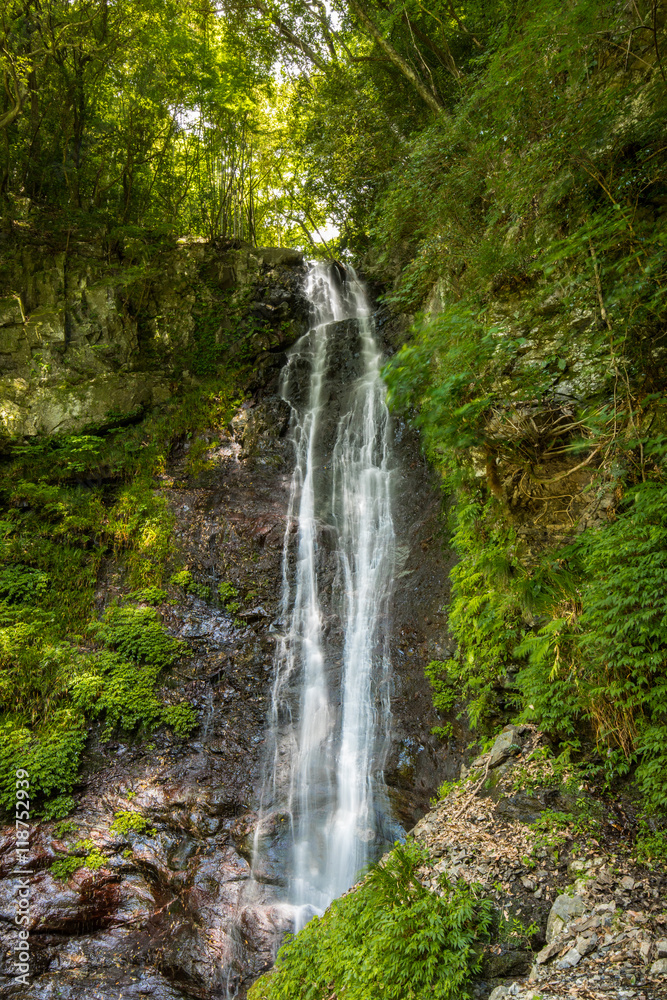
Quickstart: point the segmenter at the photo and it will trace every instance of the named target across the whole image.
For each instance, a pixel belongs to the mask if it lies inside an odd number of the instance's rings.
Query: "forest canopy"
[[[184,0],[4,0],[0,24],[0,65],[3,85],[0,94],[0,188],[5,224],[37,208],[69,225],[83,225],[108,231],[134,225],[151,231],[244,238],[251,241],[308,244],[329,219],[342,231],[342,243],[352,243],[366,223],[373,197],[405,155],[415,131],[448,114],[461,99],[503,34],[524,17],[523,5],[494,0],[388,3],[252,0]]]

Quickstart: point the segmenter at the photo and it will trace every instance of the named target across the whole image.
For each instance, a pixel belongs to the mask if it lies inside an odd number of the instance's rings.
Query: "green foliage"
[[[55,838],[61,840],[69,838],[72,835],[77,832],[78,827],[76,823],[70,820],[63,820],[54,827],[53,833]]]
[[[241,607],[241,602],[232,599],[238,595],[238,589],[229,581],[223,581],[218,586],[218,595],[225,608],[232,614],[236,614]]]
[[[152,482],[139,480],[121,488],[117,500],[106,522],[106,531],[116,553],[124,552],[128,571],[128,582],[135,587],[148,587],[161,585],[165,563],[173,551],[173,517],[168,508],[165,498],[156,492]]]
[[[451,781],[445,781],[438,787],[437,796],[433,804],[446,798],[450,793],[455,786],[456,783]]]
[[[521,920],[504,912],[501,915],[498,930],[498,940],[511,946],[531,950],[532,938],[539,933],[540,929],[538,923],[532,922],[526,926]]]
[[[50,584],[49,577],[44,573],[29,567],[14,564],[0,568],[0,601],[11,603],[22,603],[39,601]]]
[[[82,841],[77,845],[81,850],[86,851],[84,865],[93,871],[105,866],[107,860],[98,847],[90,840],[87,839]]]
[[[105,612],[101,622],[92,624],[90,630],[97,640],[122,655],[127,656],[159,669],[171,666],[186,650],[184,643],[169,636],[161,623],[158,613],[151,608],[111,605]]]
[[[218,592],[221,602],[226,603],[231,598],[238,596],[238,590],[233,584],[228,581],[223,581],[218,586]]]
[[[129,599],[141,603],[145,603],[153,605],[161,605],[166,599],[167,595],[165,591],[155,586],[151,586],[135,591],[129,595]]]
[[[419,882],[418,869],[429,860],[423,850],[413,843],[397,845],[385,860],[372,868],[361,887],[343,899],[335,901],[322,918],[315,917],[297,936],[287,941],[280,950],[274,971],[261,979],[250,989],[251,1000],[287,1000],[297,996],[310,1000],[324,1000],[332,995],[349,1000],[361,1000],[380,995],[396,1000],[426,1000],[429,996],[452,1000],[467,996],[466,985],[479,964],[480,943],[487,937],[491,921],[491,904],[477,897],[476,889],[462,881],[452,883],[443,875],[438,876],[438,892],[431,892]]]
[[[440,712],[446,713],[451,710],[456,701],[456,692],[452,686],[448,681],[447,664],[443,661],[431,661],[425,668],[425,674],[431,686],[433,693],[433,703],[435,708]]]
[[[461,559],[452,571],[453,592],[449,615],[449,628],[459,644],[457,657],[442,663],[436,660],[428,666],[426,673],[434,691],[434,704],[440,711],[448,711],[462,694],[468,701],[468,713],[473,727],[486,718],[495,706],[494,686],[512,664],[514,649],[522,631],[519,602],[508,583],[512,574],[512,564],[506,553],[512,542],[511,532],[496,522],[494,501],[484,505],[480,495],[462,499],[456,510],[456,525],[453,541]]]
[[[667,490],[662,483],[648,481],[629,490],[616,520],[595,532],[587,532],[563,554],[578,569],[580,613],[571,612],[566,618],[554,618],[524,640],[516,654],[528,654],[528,663],[517,678],[528,708],[526,713],[555,731],[574,733],[577,720],[585,715],[591,719],[599,742],[608,747],[609,766],[615,765],[616,773],[627,773],[631,763],[637,762],[636,777],[648,803],[654,810],[667,808],[665,739],[667,735],[664,719],[667,708],[667,689],[664,678],[667,655]]]
[[[418,127],[381,183],[383,194],[356,216],[366,228],[372,270],[390,285],[385,299],[390,308],[417,314],[409,339],[385,369],[391,403],[420,428],[425,449],[455,495],[455,544],[461,560],[454,571],[450,626],[459,646],[458,658],[428,667],[437,708],[449,712],[455,690],[466,696],[472,725],[484,725],[512,708],[568,743],[593,734],[603,756],[598,777],[606,787],[633,770],[650,809],[666,810],[665,587],[664,374],[653,348],[664,327],[666,274],[664,213],[659,208],[667,153],[659,136],[667,99],[659,53],[667,25],[657,20],[654,42],[624,49],[621,40],[644,28],[642,12],[587,0],[563,9],[554,22],[552,5],[542,0],[531,4],[467,4],[456,25],[444,15],[438,23],[459,70],[460,91],[439,90],[448,111]],[[583,506],[585,477],[600,465],[585,489],[592,501],[599,484],[626,495],[615,520],[563,547],[562,536],[576,534],[576,504]],[[559,509],[545,484],[563,480],[563,464],[578,465],[598,456],[581,483],[565,479],[558,491],[568,510]],[[392,43],[407,51],[400,22],[373,4],[368,8]],[[539,549],[537,521],[547,525],[554,513],[562,540]],[[588,401],[563,408],[561,391]],[[576,316],[576,338],[564,318]]]
[[[144,816],[137,812],[125,810],[114,813],[114,820],[110,827],[111,831],[119,834],[124,837],[130,833],[154,835],[156,831],[150,825],[148,820]]]
[[[523,721],[535,721],[562,740],[572,741],[581,731],[582,722],[588,720],[603,751],[603,764],[597,768],[596,781],[607,787],[634,770],[647,807],[663,812],[667,807],[666,690],[664,682],[667,644],[667,607],[662,597],[667,591],[667,493],[661,481],[648,480],[628,490],[615,519],[601,529],[583,533],[575,542],[525,567],[518,556],[516,538],[502,521],[502,509],[493,499],[485,503],[460,489],[454,540],[462,559],[452,572],[453,590],[449,627],[460,645],[458,658],[430,664],[427,673],[434,689],[434,703],[439,710],[448,711],[454,703],[454,692],[462,691],[469,700],[468,712],[473,725],[487,724],[498,709],[498,688],[511,670],[511,697]],[[556,772],[572,766],[568,759]]]
[[[581,749],[578,740],[572,745],[565,744],[560,753],[555,755],[549,747],[539,746],[524,760],[519,761],[513,772],[513,791],[525,790],[530,791],[554,787],[576,796],[582,785],[590,780],[600,782],[602,768],[598,765],[589,762],[584,759],[574,762],[572,758],[573,753],[580,754]]]
[[[75,807],[75,801],[72,795],[60,794],[48,800],[44,805],[41,811],[41,815],[44,820],[48,821],[61,818],[68,815]]]
[[[195,583],[189,570],[183,570],[173,574],[170,580],[171,585],[182,587],[186,593],[191,593],[200,598],[205,600],[209,600],[211,595],[211,586]]]
[[[10,98],[0,126],[8,138],[5,207],[18,217],[33,201],[65,223],[98,228],[106,238],[110,255],[134,244],[141,229],[147,229],[153,242],[180,232],[252,238],[263,230],[262,222],[277,182],[275,165],[268,179],[262,173],[272,166],[260,136],[264,118],[262,104],[271,86],[275,47],[269,44],[270,34],[259,29],[233,32],[235,19],[167,0],[131,0],[109,17],[105,6],[55,0],[47,11],[37,7],[28,18],[19,2],[9,0],[0,18],[3,78],[14,81],[17,95],[29,92],[39,96],[40,117],[25,113],[23,99]],[[49,46],[38,44],[48,34]]]
[[[107,864],[107,859],[89,838],[76,843],[74,850],[78,853],[59,856],[51,865],[49,871],[54,878],[64,881],[68,881],[74,873],[84,867],[94,872]]]
[[[82,868],[84,864],[83,858],[75,855],[67,855],[58,858],[51,864],[49,871],[54,878],[64,881],[68,881],[74,873]]]
[[[179,736],[186,738],[198,727],[197,714],[193,706],[188,703],[184,702],[178,704],[165,707],[162,711],[162,720]]]
[[[13,809],[16,767],[30,770],[31,798],[45,819],[62,818],[73,808],[72,790],[76,782],[88,723],[102,718],[106,737],[115,729],[148,733],[164,722],[185,738],[197,725],[191,704],[165,705],[157,693],[162,676],[187,649],[167,634],[154,607],[167,599],[159,585],[173,549],[173,518],[155,483],[174,444],[184,433],[226,426],[238,403],[238,366],[231,365],[216,380],[149,415],[144,421],[95,435],[38,439],[16,448],[0,470],[0,545],[4,562],[0,570],[0,725],[4,734],[0,751],[0,807]],[[103,558],[114,558],[124,571],[130,595],[106,610],[100,622],[93,606],[97,576]],[[73,478],[83,475],[104,485],[81,486]]]
[[[117,726],[128,732],[140,727],[149,732],[158,726],[162,718],[163,706],[156,696],[155,689],[160,669],[152,664],[139,664],[126,660],[114,653],[105,651],[82,659],[72,677],[70,687],[72,702],[76,709],[92,718],[103,715],[105,719],[104,739],[109,739]]]
[[[639,827],[639,831],[634,844],[634,856],[638,862],[643,862],[652,866],[657,865],[662,866],[667,860],[667,831],[650,827],[646,820],[641,820]]]
[[[104,714],[106,724],[105,735],[107,739],[117,727],[130,731],[140,727],[150,732],[162,722],[173,723],[179,735],[186,735],[197,724],[192,707],[187,703],[165,707],[157,697],[156,687],[162,669],[172,666],[186,650],[184,644],[168,635],[161,623],[157,612],[151,608],[111,605],[101,621],[91,625],[91,632],[110,649],[78,658],[72,670],[69,689],[74,707],[93,718]]]
[[[586,843],[599,832],[599,824],[594,817],[585,812],[578,815],[555,810],[547,809],[540,816],[530,827],[535,833],[533,848],[534,854],[544,848],[557,857],[563,845],[567,842],[579,838],[583,839]]]
[[[13,810],[16,802],[16,771],[21,768],[29,772],[31,800],[48,799],[56,792],[60,792],[55,811],[51,808],[47,818],[56,818],[71,807],[71,799],[66,795],[74,786],[78,773],[79,762],[85,741],[85,733],[82,722],[73,711],[64,709],[55,714],[50,726],[34,732],[15,718],[7,717],[0,725],[0,805],[8,811]]]

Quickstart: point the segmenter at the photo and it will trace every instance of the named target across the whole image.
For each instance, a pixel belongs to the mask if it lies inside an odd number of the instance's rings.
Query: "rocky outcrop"
[[[18,246],[0,271],[0,439],[59,433],[77,433],[139,416],[149,407],[162,404],[173,394],[202,351],[251,337],[254,353],[284,349],[303,332],[308,308],[300,292],[305,263],[300,252],[281,248],[255,248],[248,245],[216,245],[190,239],[114,267],[92,244],[75,244],[55,253],[38,246]]]
[[[667,952],[667,923],[663,904],[667,883],[663,867],[637,863],[628,850],[629,823],[620,805],[601,804],[589,790],[578,788],[575,795],[540,762],[541,733],[526,725],[512,734],[516,755],[491,768],[491,762],[502,738],[505,744],[508,730],[501,734],[491,751],[476,760],[465,777],[413,830],[415,837],[429,849],[434,864],[423,872],[424,883],[434,887],[439,873],[474,884],[497,904],[498,933],[485,951],[482,974],[474,984],[474,996],[480,1000],[514,997],[524,1000],[547,996],[562,1000],[581,995],[589,1000],[602,1000],[612,996],[651,1000],[667,992],[664,963]]]

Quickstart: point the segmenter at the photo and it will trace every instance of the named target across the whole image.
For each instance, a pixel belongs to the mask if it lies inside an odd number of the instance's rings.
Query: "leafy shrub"
[[[86,738],[82,720],[74,712],[62,710],[44,732],[34,732],[19,722],[9,719],[0,724],[0,805],[9,811],[14,809],[16,798],[16,771],[21,767],[29,772],[31,800],[48,799],[55,792],[68,793],[74,785],[78,774],[79,762]],[[60,797],[60,809],[71,801],[66,797],[65,801]]]
[[[596,778],[607,788],[634,769],[647,809],[667,811],[667,617],[667,488],[659,481],[648,480],[628,490],[614,520],[598,530],[585,532],[569,545],[547,553],[527,568],[518,559],[516,538],[502,523],[502,507],[460,489],[454,540],[462,561],[454,568],[450,628],[459,644],[458,656],[444,663],[435,660],[427,669],[437,709],[448,711],[460,690],[469,699],[468,712],[473,725],[485,724],[496,712],[498,683],[511,669],[513,689],[509,693],[522,721],[536,721],[548,732],[574,746],[584,736],[587,723],[604,753]]]
[[[163,667],[171,665],[186,649],[184,644],[167,635],[155,610],[130,606],[114,607],[107,610],[102,622],[91,626],[92,631],[108,645],[115,647],[117,651],[106,650],[77,658],[70,671],[69,692],[75,709],[94,718],[104,715],[106,724],[104,735],[108,739],[117,726],[129,732],[141,727],[150,732],[163,722],[173,726],[179,735],[186,736],[196,727],[196,714],[188,703],[165,707],[156,694],[156,686]]]
[[[41,814],[44,820],[48,821],[61,818],[68,815],[75,807],[75,800],[71,795],[61,794],[47,800],[42,807]]]
[[[326,1000],[333,995],[345,1000],[365,1000],[379,995],[391,1000],[429,1000],[433,997],[449,1000],[465,996],[465,987],[473,971],[479,967],[480,943],[487,937],[491,921],[491,903],[477,898],[476,890],[461,880],[453,884],[440,874],[437,893],[424,888],[417,877],[418,868],[428,860],[424,851],[413,843],[397,845],[387,859],[371,869],[360,889],[333,903],[323,917],[315,917],[280,949],[274,971],[260,979],[250,990],[250,1000]]]
[[[160,668],[150,663],[138,664],[127,660],[115,653],[104,651],[95,655],[82,658],[70,683],[70,692],[73,705],[82,712],[94,718],[104,715],[106,723],[104,737],[108,739],[117,727],[130,731],[143,725],[149,732],[158,725],[162,715],[163,707],[156,697],[155,690]]]
[[[639,827],[639,832],[635,841],[634,852],[637,861],[647,863],[651,865],[656,864],[663,865],[667,860],[667,830],[652,829],[646,821],[642,820]]]
[[[221,602],[226,603],[231,598],[238,596],[238,589],[229,581],[223,581],[218,586],[218,592]]]
[[[0,601],[5,601],[16,603],[39,600],[50,585],[49,575],[38,570],[25,566],[14,564],[0,569]]]
[[[122,488],[114,505],[106,520],[105,532],[111,541],[115,552],[124,556],[129,572],[130,584],[135,587],[157,586],[161,584],[166,561],[173,551],[173,531],[174,519],[163,496],[156,493],[152,480],[139,479]]]
[[[82,868],[84,864],[83,858],[75,855],[64,855],[56,859],[51,865],[49,870],[53,877],[59,880],[65,881],[69,880],[74,873]]]
[[[580,646],[582,659],[586,667],[586,698],[599,740],[618,746],[629,756],[635,753],[640,761],[636,775],[649,803],[655,808],[667,808],[667,635],[667,487],[660,483],[646,482],[628,492],[624,509],[615,522],[582,538],[581,547],[585,569]]]
[[[40,467],[43,472],[52,471],[54,466],[58,466],[58,474],[61,479],[68,479],[74,474],[85,473],[98,456],[103,445],[103,439],[95,435],[76,435],[62,436],[58,435],[38,439],[26,445],[16,445],[12,453],[16,458],[29,458],[31,465]]]
[[[184,738],[189,736],[197,727],[198,723],[197,718],[197,714],[193,706],[188,703],[179,703],[181,704],[166,706],[162,711],[162,715],[163,721],[173,729],[176,734]]]
[[[159,668],[171,666],[184,652],[186,648],[182,642],[171,637],[163,627],[156,611],[151,608],[134,607],[135,606],[112,606],[107,609],[101,622],[91,625],[90,630],[98,640],[121,654]]]
[[[425,671],[433,690],[435,707],[442,711],[450,710],[458,696],[468,699],[467,711],[472,725],[476,726],[485,720],[495,705],[494,685],[514,662],[514,650],[523,629],[518,599],[508,584],[511,573],[507,550],[511,543],[511,532],[498,526],[488,508],[495,502],[484,504],[478,495],[462,499],[456,511],[456,525],[453,541],[461,560],[452,570],[452,601],[449,610],[449,627],[458,644],[457,656],[445,662],[433,661]]]
[[[62,840],[69,837],[76,832],[78,828],[76,823],[70,820],[63,820],[55,826],[53,833],[56,838]]]
[[[497,708],[516,710],[562,740],[596,741],[604,756],[606,781],[634,772],[649,806],[667,811],[667,648],[665,483],[665,378],[655,348],[664,328],[666,275],[663,215],[656,202],[664,182],[666,147],[657,141],[667,99],[664,77],[658,65],[640,67],[636,49],[623,53],[619,38],[642,25],[638,10],[587,0],[563,8],[557,26],[548,0],[525,5],[467,5],[466,29],[476,34],[479,49],[456,48],[463,40],[452,21],[446,31],[467,80],[460,97],[450,96],[447,113],[422,125],[389,173],[369,219],[362,207],[375,274],[389,286],[388,305],[416,315],[409,341],[385,367],[390,399],[421,431],[425,451],[458,495],[457,548],[461,559],[453,574],[451,626],[459,645],[459,659],[429,668],[436,701],[445,709],[452,691],[463,689],[473,724],[486,725]],[[577,507],[602,482],[617,501],[631,487],[615,521],[580,535]],[[546,494],[544,466],[567,456],[595,457],[578,483],[563,483],[561,512]],[[588,396],[587,409],[574,408],[565,437],[545,435],[542,421],[563,390],[572,397]],[[574,543],[555,552],[553,541],[539,542],[539,521],[548,536],[551,511]],[[583,318],[574,338],[564,317]],[[648,447],[652,423],[658,444]]]
[[[237,589],[230,581],[223,581],[218,586],[218,595],[225,608],[232,614],[236,614],[241,606],[241,602],[232,599],[239,595]]]
[[[188,432],[226,426],[239,401],[239,366],[229,363],[214,381],[151,413],[145,420],[97,434],[49,437],[13,447],[11,458],[0,467],[0,719],[0,807],[13,808],[13,772],[19,765],[31,770],[31,800],[47,820],[65,817],[75,804],[70,793],[75,783],[88,719],[104,717],[108,735],[114,727],[151,729],[169,719],[184,736],[197,724],[191,705],[164,706],[155,695],[160,671],[172,664],[187,648],[166,634],[153,608],[112,607],[100,622],[92,621],[97,574],[103,558],[111,555],[124,564],[133,602],[159,605],[167,596],[159,586],[173,546],[173,518],[163,497],[156,492],[154,476],[163,472],[173,442]],[[107,484],[80,486],[74,480],[83,475]],[[107,648],[90,654],[90,635]],[[107,481],[115,483],[113,496]]]
[[[153,605],[161,605],[166,599],[167,595],[165,591],[158,587],[154,586],[150,586],[136,591],[129,595],[129,599],[138,603],[145,603]]]
[[[556,617],[524,639],[516,654],[528,653],[529,662],[516,678],[528,707],[523,716],[538,718],[543,726],[555,732],[574,733],[578,719],[587,715],[594,727],[598,742],[607,747],[617,773],[628,773],[632,763],[637,763],[637,778],[647,803],[654,809],[667,810],[667,726],[664,721],[667,706],[667,488],[662,484],[648,481],[630,490],[616,520],[596,532],[587,532],[561,555],[577,569],[580,605],[561,618]]]

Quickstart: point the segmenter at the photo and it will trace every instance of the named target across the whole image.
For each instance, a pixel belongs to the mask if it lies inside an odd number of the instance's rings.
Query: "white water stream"
[[[255,869],[261,868],[269,830],[283,829],[281,853],[284,857],[283,901],[294,906],[296,929],[352,885],[381,836],[384,790],[382,767],[389,726],[387,618],[395,558],[395,539],[391,508],[388,415],[369,306],[363,287],[351,270],[343,282],[334,266],[317,264],[308,275],[306,293],[311,305],[311,327],[293,348],[283,374],[281,393],[292,407],[291,436],[296,450],[284,544],[282,588],[270,725],[273,760],[255,837]]]

